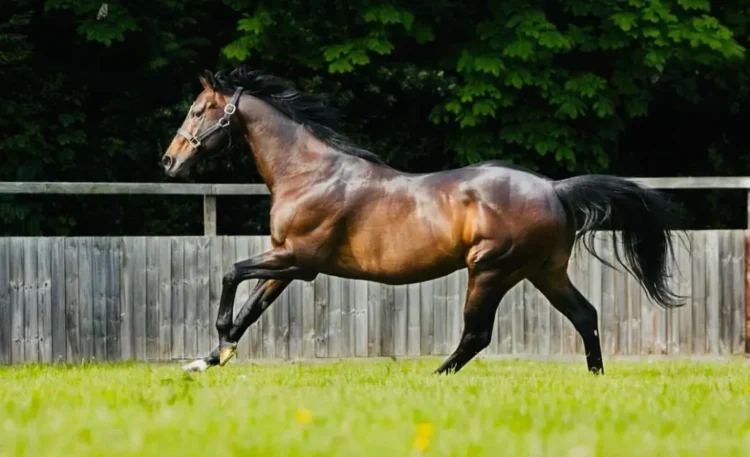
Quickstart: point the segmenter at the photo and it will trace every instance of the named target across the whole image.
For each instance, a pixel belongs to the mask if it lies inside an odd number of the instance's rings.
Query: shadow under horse
[[[224,275],[216,325],[220,343],[210,354],[182,367],[187,371],[202,371],[214,365],[223,365],[234,355],[239,339],[293,280],[311,281],[319,274],[398,285],[427,281],[467,267],[468,285],[463,311],[464,328],[458,346],[435,372],[457,372],[490,343],[495,312],[503,296],[517,283],[527,278],[573,325],[583,340],[589,371],[603,374],[597,311],[571,282],[566,270],[572,250],[578,239],[600,262],[591,242],[595,230],[616,227],[622,239],[622,256],[615,243],[615,259],[635,277],[655,303],[666,308],[680,306],[680,298],[668,288],[667,259],[673,254],[669,230],[676,221],[668,202],[657,192],[616,176],[586,175],[556,181],[500,162],[484,162],[457,169],[423,174],[404,173],[387,165],[377,155],[356,146],[335,131],[335,113],[322,96],[300,92],[282,78],[240,67],[230,72],[205,73],[198,77],[203,87],[160,162],[168,176],[180,175],[198,160],[230,148],[234,142],[246,141],[271,195],[270,232],[273,249],[237,263]],[[238,284],[249,279],[259,279],[243,308],[232,318],[233,305]]]

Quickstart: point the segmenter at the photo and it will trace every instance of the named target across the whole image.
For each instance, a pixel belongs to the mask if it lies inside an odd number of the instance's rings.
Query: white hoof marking
[[[188,372],[202,372],[207,371],[208,365],[203,359],[199,359],[185,365],[182,367],[183,371]]]

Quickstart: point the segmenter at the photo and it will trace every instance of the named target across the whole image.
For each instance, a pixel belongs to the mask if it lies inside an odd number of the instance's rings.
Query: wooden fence
[[[270,248],[268,236],[206,236],[194,237],[0,238],[0,363],[100,360],[176,360],[201,356],[214,347],[217,340],[214,325],[223,273],[236,261]],[[462,327],[462,309],[466,286],[466,270],[439,279],[418,284],[395,287],[323,276],[310,283],[295,281],[242,339],[238,353],[239,359],[446,355],[456,347]],[[726,355],[746,352],[745,261],[744,230],[688,232],[687,240],[678,239],[674,283],[681,294],[688,297],[688,306],[668,312],[652,304],[632,276],[606,267],[581,248],[571,261],[570,272],[575,284],[598,309],[603,348],[605,354],[703,354]],[[499,305],[489,354],[583,354],[582,344],[573,327],[526,281],[513,288]],[[606,259],[613,259],[611,236],[601,232],[597,241]],[[234,311],[244,304],[254,280],[240,285]]]

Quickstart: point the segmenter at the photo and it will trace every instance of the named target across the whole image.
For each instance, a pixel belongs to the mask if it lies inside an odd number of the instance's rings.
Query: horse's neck
[[[308,176],[322,168],[326,168],[331,157],[327,153],[327,146],[293,124],[281,125],[272,124],[271,121],[261,121],[250,127],[249,132],[249,141],[257,168],[271,192],[280,186],[290,184],[303,176]]]

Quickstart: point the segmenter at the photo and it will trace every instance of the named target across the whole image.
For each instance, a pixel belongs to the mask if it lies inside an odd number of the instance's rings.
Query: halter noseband
[[[224,115],[220,118],[218,122],[197,136],[197,137],[181,128],[177,128],[177,133],[187,139],[196,151],[199,148],[203,140],[218,130],[228,127],[230,123],[230,117],[237,111],[237,104],[244,88],[238,87],[234,93],[230,102],[224,108]]]

